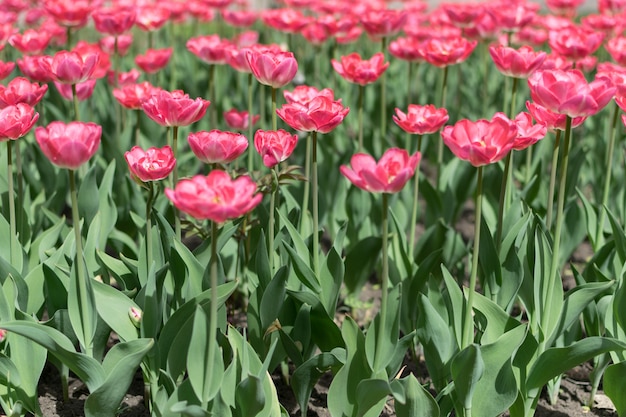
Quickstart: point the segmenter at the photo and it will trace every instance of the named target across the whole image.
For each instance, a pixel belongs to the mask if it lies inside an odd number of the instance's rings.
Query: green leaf
[[[497,417],[507,410],[514,402],[518,394],[519,388],[512,367],[512,358],[524,339],[527,330],[525,326],[518,326],[504,334],[493,343],[489,344],[483,344],[480,348],[481,356],[484,363],[484,373],[476,385],[472,400],[472,414],[484,417]]]
[[[456,339],[457,346],[460,346],[463,332],[462,318],[465,310],[466,300],[456,280],[451,275],[443,263],[441,269],[444,280],[448,298],[448,309],[450,312],[450,317],[452,321],[452,327],[453,333]]]
[[[374,269],[380,253],[382,245],[382,238],[371,236],[359,241],[347,254],[345,260],[345,278],[344,282],[346,286],[351,293],[358,292],[365,283]]]
[[[357,417],[368,416],[375,417],[379,416],[386,402],[387,396],[393,393],[393,392],[389,383],[386,379],[377,379],[373,378],[363,380],[358,383],[356,393],[356,398],[358,406]]]
[[[122,341],[128,341],[137,339],[138,335],[138,330],[131,320],[129,314],[131,308],[140,309],[136,303],[121,292],[110,286],[94,280],[92,283],[97,310],[99,315],[107,324],[111,329],[117,333]]]
[[[377,314],[373,322],[368,328],[365,339],[365,348],[368,364],[375,374],[377,374],[385,369],[391,360],[394,359],[394,353],[398,343],[399,331],[400,299],[401,285],[398,285],[389,291],[388,300],[387,313],[386,317],[382,317],[381,312]],[[385,319],[385,334],[380,338],[381,321]]]
[[[46,349],[61,362],[69,367],[87,386],[90,392],[95,391],[98,387],[102,385],[105,379],[105,373],[100,364],[92,358],[80,353],[75,352],[73,344],[67,337],[57,330],[38,323],[22,321],[14,321],[0,323],[0,328],[13,332],[25,337],[42,346]]]
[[[310,261],[310,253],[309,249],[302,238],[299,232],[293,225],[288,218],[283,215],[279,209],[278,211],[279,217],[282,225],[286,227],[291,238],[295,249],[295,253],[300,260],[310,269],[311,262]],[[285,244],[284,247],[289,247],[289,245]]]
[[[426,296],[420,294],[417,298],[418,309],[421,313],[418,317],[416,332],[418,339],[422,345],[424,350],[424,357],[429,374],[433,380],[435,388],[439,391],[446,386],[449,375],[449,362],[457,348],[456,343],[447,323],[441,318]]]
[[[563,308],[560,315],[559,321],[548,341],[547,346],[553,346],[557,338],[563,334],[573,323],[579,319],[580,315],[583,311],[598,295],[612,287],[615,284],[612,281],[604,283],[588,283],[577,286],[572,289],[565,294],[565,299],[563,303]]]
[[[310,289],[317,294],[321,293],[321,287],[315,274],[311,268],[310,269],[309,263],[302,259],[296,250],[292,248],[287,244],[283,244],[284,248],[286,249],[294,267],[294,271],[301,282]]]
[[[479,293],[475,293],[474,303],[474,307],[477,311],[477,321],[485,320],[486,324],[481,327],[483,334],[480,343],[484,345],[496,342],[501,336],[510,330],[520,325],[521,323],[509,315],[497,304]]]
[[[596,236],[598,229],[598,217],[596,213],[596,209],[594,207],[589,201],[584,194],[580,189],[576,188],[577,193],[579,198],[583,204],[583,207],[586,219],[587,236],[593,248],[596,249]]]
[[[85,403],[85,417],[109,417],[116,414],[134,378],[135,373],[144,356],[153,347],[154,343],[152,339],[138,339],[128,342],[123,342],[115,345],[108,353],[103,362],[102,366],[106,373],[106,378],[105,382],[89,395]]]
[[[265,331],[276,319],[283,305],[286,289],[285,284],[288,277],[288,266],[282,266],[277,272],[265,290],[261,298],[260,311],[261,326]]]
[[[483,215],[480,220],[481,222],[481,230],[479,246],[480,244],[479,260],[485,295],[488,296],[499,293],[502,285],[502,273],[498,254],[496,248],[496,244],[493,238],[492,233]]]
[[[253,375],[248,375],[248,377],[239,383],[235,392],[235,401],[236,405],[235,410],[235,414],[241,417],[253,417],[258,415],[263,409],[265,405],[265,398],[262,383],[260,379]]]
[[[545,385],[549,380],[556,377],[570,369],[602,353],[612,351],[622,351],[626,349],[626,343],[614,339],[602,337],[589,337],[578,341],[569,346],[558,348],[551,348],[542,353],[533,364],[527,378],[526,385],[528,389],[539,389]]]
[[[344,263],[334,247],[331,246],[320,271],[321,277],[320,281],[321,287],[321,302],[328,314],[331,315],[336,311],[337,303],[341,286],[344,276]]]
[[[618,415],[626,415],[626,397],[623,392],[626,392],[626,378],[624,377],[626,374],[626,362],[621,362],[608,366],[604,374],[603,385],[604,392],[612,401],[616,408]]]
[[[122,288],[127,290],[138,289],[140,285],[136,275],[132,273],[132,272],[125,263],[120,260],[109,255],[103,251],[97,251],[96,254],[101,264],[113,277],[122,287]]]
[[[263,291],[268,286],[271,281],[272,276],[270,268],[267,248],[265,242],[265,237],[264,232],[265,231],[261,230],[256,251],[255,260],[255,271],[259,280],[259,284]]]
[[[187,373],[192,387],[196,395],[204,405],[216,396],[220,389],[224,368],[221,351],[218,347],[214,347],[214,357],[209,357],[210,350],[209,345],[218,343],[217,340],[210,340],[208,332],[209,326],[209,319],[207,314],[200,306],[196,306],[193,322],[193,328],[189,345],[187,357]]]
[[[421,386],[413,374],[399,380],[405,390],[406,396],[405,401],[401,402],[397,397],[394,405],[397,417],[439,417],[440,413],[439,407],[437,403],[430,393]]]
[[[479,346],[474,343],[459,352],[452,358],[450,369],[458,400],[465,410],[471,410],[474,393],[477,387],[477,384],[483,375],[485,366]]]
[[[330,370],[336,372],[343,364],[346,358],[340,353],[344,353],[342,349],[338,348],[330,352],[323,352],[305,362],[296,368],[292,376],[291,385],[301,410],[301,414],[305,415],[308,408],[308,401],[315,385],[321,376]]]

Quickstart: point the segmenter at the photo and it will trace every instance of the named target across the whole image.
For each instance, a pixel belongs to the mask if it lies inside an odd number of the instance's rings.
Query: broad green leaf
[[[485,366],[479,345],[472,344],[467,347],[456,354],[452,359],[450,369],[458,400],[466,411],[472,408],[473,397],[477,384],[484,374]]]
[[[345,260],[345,277],[344,282],[346,286],[351,293],[358,292],[368,279],[375,266],[379,256],[382,245],[382,238],[371,236],[359,241],[347,254]]]
[[[87,386],[90,392],[94,391],[103,384],[106,376],[104,371],[99,363],[95,360],[83,354],[75,352],[74,347],[70,340],[60,332],[52,328],[34,322],[18,321],[0,323],[0,328],[13,332],[25,337],[42,346],[46,349],[61,362],[69,367]]]
[[[331,247],[320,270],[321,300],[322,304],[330,316],[335,313],[340,290],[344,276],[344,265],[342,259],[333,247]]]
[[[71,324],[82,348],[86,351],[93,347],[94,338],[97,324],[97,314],[93,290],[92,289],[92,280],[87,269],[83,269],[86,275],[83,277],[79,277],[77,263],[74,263],[71,268],[69,292],[68,293],[68,311]],[[76,262],[84,263],[83,259],[76,259]]]
[[[429,392],[421,386],[413,374],[410,375],[399,380],[399,381],[405,389],[406,397],[404,402],[399,401],[399,399],[395,397],[395,410],[397,417],[439,417],[440,413],[438,404]]]
[[[579,198],[583,204],[583,207],[586,219],[587,236],[593,248],[596,248],[596,236],[598,229],[598,217],[596,213],[596,209],[594,207],[589,201],[584,194],[579,188],[575,188]]]
[[[291,385],[303,415],[308,408],[308,402],[313,389],[320,377],[325,373],[331,370],[336,373],[339,368],[344,364],[345,358],[340,349],[338,348],[330,352],[323,352],[316,356],[308,360],[296,368],[292,376]]]
[[[612,236],[614,241],[615,241],[615,245],[619,259],[622,264],[626,263],[626,235],[619,221],[618,221],[610,210],[606,209],[607,211],[607,216],[610,223],[613,234]]]
[[[132,273],[132,272],[125,263],[118,259],[113,257],[102,251],[97,251],[96,253],[99,260],[104,267],[122,287],[123,289],[127,290],[138,289],[139,285],[140,285],[136,275]]]
[[[138,331],[130,318],[129,314],[131,308],[139,309],[138,305],[124,294],[112,287],[97,281],[93,281],[92,286],[96,303],[96,308],[101,319],[105,321],[110,328],[117,333],[122,341],[130,341],[138,338]]]
[[[278,210],[281,225],[286,227],[293,244],[293,248],[295,249],[295,253],[300,260],[310,269],[311,262],[310,261],[310,252],[302,237],[298,231],[289,220],[287,217],[286,217]],[[289,245],[285,244],[284,247],[290,247]]]
[[[623,392],[626,392],[626,362],[620,362],[608,366],[604,374],[603,387],[605,393],[612,401],[616,408],[618,415],[625,415],[626,411],[626,397]]]
[[[449,362],[457,349],[454,337],[451,333],[447,323],[441,318],[426,296],[420,294],[416,301],[418,308],[421,313],[418,318],[416,334],[423,347],[425,362],[436,389],[439,391],[447,384],[447,380],[449,376]]]
[[[565,298],[557,327],[555,327],[554,331],[550,337],[547,346],[553,346],[555,340],[567,330],[575,321],[579,319],[580,315],[583,311],[598,295],[607,290],[615,284],[612,282],[604,283],[589,283],[577,286],[572,289],[565,294]]]
[[[106,379],[104,383],[89,395],[85,403],[85,417],[109,417],[116,414],[134,378],[135,373],[144,356],[153,347],[154,343],[152,339],[138,339],[128,342],[123,342],[116,345],[109,351],[103,362],[103,367],[106,373]]]
[[[500,262],[493,236],[484,216],[480,218],[481,225],[479,261],[480,265],[482,283],[486,296],[499,293],[502,285],[502,274]]]
[[[310,322],[310,327],[311,331],[310,338],[322,351],[329,351],[337,347],[344,347],[344,342],[339,329],[333,319],[328,314],[315,295],[309,292],[297,292],[288,290],[288,294],[301,302],[312,306],[308,318]]]
[[[527,378],[526,385],[528,389],[539,389],[545,385],[549,380],[556,377],[570,369],[602,353],[616,350],[621,351],[626,350],[626,343],[614,339],[602,337],[589,337],[578,341],[569,346],[558,348],[551,348],[542,353],[533,364]]]
[[[480,345],[480,350],[484,365],[484,373],[476,385],[472,400],[472,411],[474,415],[479,415],[483,417],[497,417],[507,410],[514,402],[518,394],[519,388],[512,367],[512,358],[524,339],[527,330],[525,326],[518,326],[504,334],[493,343]]]
[[[457,346],[460,346],[462,342],[463,327],[462,320],[466,307],[466,299],[457,282],[451,275],[443,263],[441,269],[445,284],[445,287],[447,291],[447,308],[450,313],[449,315],[452,321],[452,330],[456,340]]]
[[[265,398],[262,383],[260,379],[253,375],[248,375],[248,377],[241,381],[236,388],[235,395],[235,401],[236,405],[235,410],[235,415],[242,417],[253,417],[258,415],[263,409],[265,405]]]
[[[218,344],[218,340],[210,340],[208,332],[209,326],[209,318],[206,312],[199,306],[197,306],[194,314],[192,331],[187,356],[187,373],[192,387],[198,398],[205,404],[215,397],[219,391],[224,369],[221,350],[218,346],[214,346],[214,353],[213,357],[209,357],[210,349],[209,344]]]
[[[372,378],[360,381],[357,386],[356,393],[356,398],[358,406],[356,415],[359,417],[366,416],[375,417],[379,416],[386,402],[387,396],[394,393],[389,383],[386,379],[380,379]]]
[[[268,255],[267,248],[265,242],[266,241],[265,236],[263,230],[261,230],[256,250],[255,261],[255,271],[259,280],[259,284],[263,291],[268,286],[271,281],[272,277],[270,268]]]
[[[276,319],[283,305],[286,289],[285,284],[288,277],[288,270],[287,266],[282,266],[277,272],[266,288],[261,298],[260,313],[261,325],[263,329],[267,329]]]
[[[386,317],[382,317],[382,311],[378,313],[373,322],[368,328],[365,338],[365,345],[366,357],[369,365],[375,374],[377,374],[385,369],[394,356],[399,337],[400,303],[401,283],[389,291],[388,300],[387,313]],[[383,319],[385,322],[385,333],[382,338],[379,336]]]
[[[490,344],[495,342],[504,334],[510,330],[520,325],[521,323],[509,315],[498,305],[480,293],[476,293],[474,300],[474,307],[477,312],[477,316],[476,320],[480,322],[483,320],[487,323],[481,329],[483,333],[481,340],[482,345]]]
[[[39,264],[32,268],[31,268],[24,280],[28,288],[28,299],[26,309],[23,311],[29,314],[34,314],[40,310],[46,301],[45,292],[43,291],[45,284],[45,276],[43,270],[43,264]]]

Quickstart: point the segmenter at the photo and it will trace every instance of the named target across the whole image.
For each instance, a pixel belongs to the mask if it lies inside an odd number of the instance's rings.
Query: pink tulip
[[[138,146],[134,146],[132,149],[124,154],[126,160],[132,177],[143,182],[156,181],[166,178],[174,169],[176,162],[173,152],[170,146],[166,146],[162,148],[158,148],[154,147],[144,150]]]
[[[260,119],[260,115],[254,115],[250,118],[248,111],[245,110],[239,111],[235,109],[231,109],[223,113],[224,119],[226,123],[231,129],[242,130],[246,130],[250,127],[250,123],[254,126],[258,121]]]
[[[438,109],[431,105],[422,106],[410,104],[407,113],[402,112],[400,109],[396,108],[396,115],[392,116],[393,121],[405,131],[408,133],[421,135],[434,133],[440,130],[443,125],[447,122],[449,118],[447,110],[443,108]]]
[[[298,69],[298,64],[292,52],[276,52],[272,50],[260,51],[252,50],[248,50],[245,55],[248,63],[253,74],[259,83],[270,86],[274,88],[279,88],[284,86],[290,82],[295,76]]]
[[[518,133],[518,127],[502,113],[497,113],[490,121],[482,119],[475,122],[465,119],[461,120],[452,126],[446,126],[441,133],[443,141],[458,158],[468,161],[476,167],[493,163],[498,161],[505,157],[512,148]]]
[[[351,168],[344,165],[340,167],[340,172],[356,186],[366,191],[377,193],[396,193],[400,191],[408,181],[415,173],[416,168],[421,158],[421,154],[418,152],[410,156],[406,150],[395,148],[391,148],[386,151],[377,163],[372,156],[362,153],[358,153],[352,156],[351,161]]]
[[[162,126],[187,126],[200,120],[205,114],[210,102],[201,98],[193,99],[183,92],[178,90],[172,92],[160,90],[142,102],[142,108],[147,116]]]
[[[3,108],[0,112],[0,143],[9,140],[15,140],[23,136],[29,132],[39,117],[39,114],[35,112],[33,108],[27,104],[23,103],[20,103]]]
[[[20,103],[25,103],[33,107],[40,102],[43,96],[48,91],[48,86],[44,84],[40,86],[38,83],[32,83],[23,77],[16,77],[9,82],[6,86],[0,84],[0,108],[1,108]]]
[[[59,121],[55,121],[50,123],[47,127],[39,127],[35,129],[35,137],[40,146],[43,153],[52,163],[60,167],[75,170],[90,159],[98,149],[100,142],[102,130],[101,126],[94,123],[76,122],[71,122],[67,124]]]
[[[514,141],[513,148],[515,150],[523,150],[544,138],[547,132],[547,125],[540,123],[532,124],[532,117],[530,113],[524,112],[520,112],[516,117],[514,121],[518,129],[518,135]]]
[[[256,193],[257,187],[255,182],[249,177],[244,175],[232,180],[226,172],[219,170],[212,170],[207,177],[199,175],[188,179],[181,180],[174,189],[166,189],[165,193],[178,209],[197,219],[209,219],[215,222],[219,223],[242,216],[254,209],[262,201],[262,194]]]
[[[217,163],[221,164],[230,163],[239,157],[248,148],[248,140],[244,135],[236,133],[217,130],[203,131],[189,134],[188,139],[189,144],[192,151],[202,162],[209,164],[213,164]]]
[[[368,60],[363,60],[358,53],[352,53],[346,56],[342,56],[339,61],[331,60],[331,64],[337,73],[349,82],[358,84],[363,86],[374,82],[383,74],[388,67],[389,63],[384,63],[384,54],[379,52],[375,54]]]
[[[46,71],[53,80],[65,84],[77,84],[86,81],[92,77],[99,61],[99,55],[95,53],[86,54],[82,55],[75,51],[59,51],[52,57],[48,57],[39,61],[39,64],[44,71]]]
[[[293,152],[297,144],[298,139],[297,135],[292,135],[284,130],[281,129],[277,131],[269,131],[259,130],[255,133],[254,140],[255,148],[262,158],[264,165],[269,168],[272,168],[279,163],[287,159]]]
[[[543,63],[546,57],[546,52],[535,52],[530,46],[523,46],[517,49],[501,45],[489,47],[489,52],[498,70],[503,74],[510,77],[521,78],[528,78],[530,74],[539,68]]]

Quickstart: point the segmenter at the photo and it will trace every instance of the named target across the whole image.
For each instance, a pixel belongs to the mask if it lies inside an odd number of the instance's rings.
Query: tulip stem
[[[557,277],[560,264],[560,249],[561,233],[563,222],[564,206],[569,155],[571,139],[571,130],[572,118],[566,115],[566,124],[565,137],[563,145],[563,152],[562,161],[560,169],[560,178],[556,217],[556,230],[555,228],[550,274],[544,291],[545,297],[542,304],[546,308],[540,319],[542,323],[541,327],[544,333],[544,340],[541,341],[539,347],[539,354],[545,350],[545,344],[546,340],[549,336],[548,321],[552,320],[551,313],[553,293],[553,289],[556,284]]]
[[[612,124],[612,129],[608,146],[605,158],[605,163],[607,175],[605,175],[602,199],[602,203],[599,208],[600,210],[600,215],[596,237],[596,249],[598,249],[604,244],[604,237],[603,233],[606,214],[605,206],[607,205],[611,182],[613,158],[616,135],[616,130],[619,112],[619,107],[615,103],[614,108]]]
[[[19,230],[23,230],[22,226],[23,218],[24,206],[23,201],[24,195],[23,182],[22,161],[20,145],[20,142],[16,141],[15,143],[16,163],[16,169],[17,191],[17,205],[20,209],[16,213],[16,227],[19,226]]]
[[[382,370],[383,366],[380,362],[389,358],[383,358],[385,339],[387,338],[386,331],[386,321],[388,305],[389,272],[388,261],[388,193],[382,193],[382,260],[381,283],[381,302],[379,316],[379,327],[377,337],[378,341],[377,346],[374,363],[374,371]]]
[[[75,119],[76,121],[80,121],[79,107],[79,103],[77,93],[76,84],[72,84],[71,86],[73,99],[74,113]]]
[[[526,159],[525,180],[525,185],[526,183],[527,185],[531,178],[531,168],[533,151],[533,147],[531,146],[526,149]]]
[[[82,338],[86,346],[82,346],[88,356],[93,357],[93,349],[92,340],[93,334],[89,332],[91,325],[88,321],[88,318],[93,316],[93,311],[90,310],[87,301],[89,295],[90,286],[85,273],[83,256],[82,237],[78,207],[77,190],[74,171],[68,169],[69,175],[70,190],[72,209],[72,215],[73,227],[75,235],[77,281],[78,286],[77,290],[78,300],[80,311],[81,328],[83,333]]]
[[[17,257],[17,249],[14,244],[17,237],[16,234],[16,221],[15,210],[14,191],[13,176],[12,153],[12,140],[7,140],[7,156],[8,178],[8,193],[10,228],[10,233],[9,242],[11,263],[14,265],[19,265],[16,261]]]
[[[407,61],[408,65],[407,78],[407,103],[410,104],[412,103],[412,94],[411,83],[414,63],[411,61]],[[408,152],[411,153],[412,134],[406,131],[406,144],[405,146]],[[418,150],[419,152],[419,145]]]
[[[152,265],[153,259],[152,241],[151,220],[151,216],[152,206],[154,198],[154,185],[152,181],[147,181],[148,191],[148,195],[146,203],[146,235],[145,233],[146,241],[146,250],[147,268],[149,272]]]
[[[302,207],[301,211],[300,228],[300,232],[304,234],[305,223],[306,223],[308,207],[309,203],[310,185],[311,165],[311,139],[312,133],[310,132],[306,140],[305,162],[304,173],[305,179],[304,186]]]
[[[260,118],[262,125],[263,126],[267,126],[266,113],[266,90],[265,85],[260,84],[259,86],[260,110]]]
[[[363,124],[364,102],[364,85],[359,85],[358,108],[359,108],[358,113],[358,121],[359,125],[358,138],[359,152],[363,152]]]
[[[216,65],[209,64],[208,75],[208,100],[215,101],[215,86],[216,82],[215,81],[216,77],[215,74],[216,70],[215,69]],[[217,108],[214,106],[210,106],[209,110],[210,114],[211,129],[217,129],[217,111],[216,113]]]
[[[253,74],[249,72],[248,77],[248,99],[247,97],[249,123],[248,128],[248,138],[249,142],[247,163],[247,167],[249,175],[253,175],[252,174],[254,168],[253,157],[254,151],[253,153],[254,146],[253,131],[252,120],[253,108],[252,92]]]
[[[559,152],[560,144],[561,130],[556,130],[556,136],[552,156],[551,171],[549,187],[547,207],[546,218],[546,227],[549,232],[552,224],[553,214],[553,210],[554,192],[555,188],[557,167]]]
[[[218,225],[215,221],[211,221],[211,247],[210,270],[210,277],[211,295],[209,324],[208,353],[208,358],[211,363],[214,363],[216,352],[217,336],[218,296],[217,288],[218,284],[218,275],[217,266],[218,256],[217,252],[218,236]],[[202,406],[206,409],[206,403]]]
[[[275,169],[271,169],[272,179],[271,191],[270,204],[269,221],[268,228],[268,254],[270,270],[273,275],[275,269],[274,260],[274,244],[275,222],[275,213],[276,199],[278,191],[278,180],[277,165]]]
[[[182,237],[181,228],[179,211],[174,205],[175,229],[176,235],[178,240],[181,241],[181,235]],[[174,156],[176,160],[177,152],[178,126],[172,126],[172,133],[173,131],[172,140],[172,148]],[[173,187],[175,187],[178,182],[178,165],[177,163],[173,170]]]
[[[313,221],[313,268],[315,275],[319,279],[319,233],[318,193],[317,162],[317,131],[312,131],[312,164],[311,168],[312,172],[311,174],[312,184],[312,195],[313,203],[312,201]]]
[[[380,78],[381,82],[381,95],[380,99],[381,125],[381,138],[383,146],[385,146],[386,134],[386,81],[385,72],[382,73]],[[382,36],[381,41],[381,50],[384,56],[386,53],[386,48],[387,38]]]
[[[410,239],[409,252],[409,260],[412,264],[414,261],[414,250],[415,246],[417,217],[418,206],[419,184],[420,167],[421,157],[418,161],[414,181],[413,204],[411,219]],[[421,148],[422,140],[422,135],[418,135],[417,151],[420,152]]]
[[[141,112],[138,108],[138,110],[135,110],[136,116],[135,128],[134,129],[135,146],[139,146],[140,138],[140,122]]]
[[[475,292],[478,270],[478,265],[480,242],[480,238],[482,215],[483,174],[483,166],[478,166],[477,171],[478,175],[475,202],[475,228],[472,259],[472,267],[470,277],[467,303],[463,318],[463,330],[461,347],[461,351],[473,342],[473,303]]]
[[[113,67],[113,87],[117,88],[119,83],[118,76],[120,64],[119,48],[118,41],[118,36],[114,36],[114,41]],[[120,138],[121,134],[121,126],[122,110],[120,106],[116,106],[115,119],[116,137]]]
[[[438,141],[437,157],[436,176],[436,182],[438,190],[441,186],[440,182],[441,178],[441,171],[443,162],[443,158],[444,144],[442,140]],[[448,66],[443,68],[440,100],[441,104],[440,108],[445,108],[446,104],[447,85],[448,71]]]
[[[276,88],[272,87],[271,88],[272,111],[272,115],[271,113],[272,119],[272,130],[275,131],[277,130],[277,126],[276,101]]]

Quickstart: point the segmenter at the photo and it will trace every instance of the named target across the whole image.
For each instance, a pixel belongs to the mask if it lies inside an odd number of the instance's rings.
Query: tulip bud
[[[135,307],[131,307],[128,312],[129,316],[130,319],[135,327],[139,328],[142,318],[143,313],[141,309]]]
[[[6,338],[7,331],[3,329],[0,329],[0,343],[4,342],[4,341]]]

